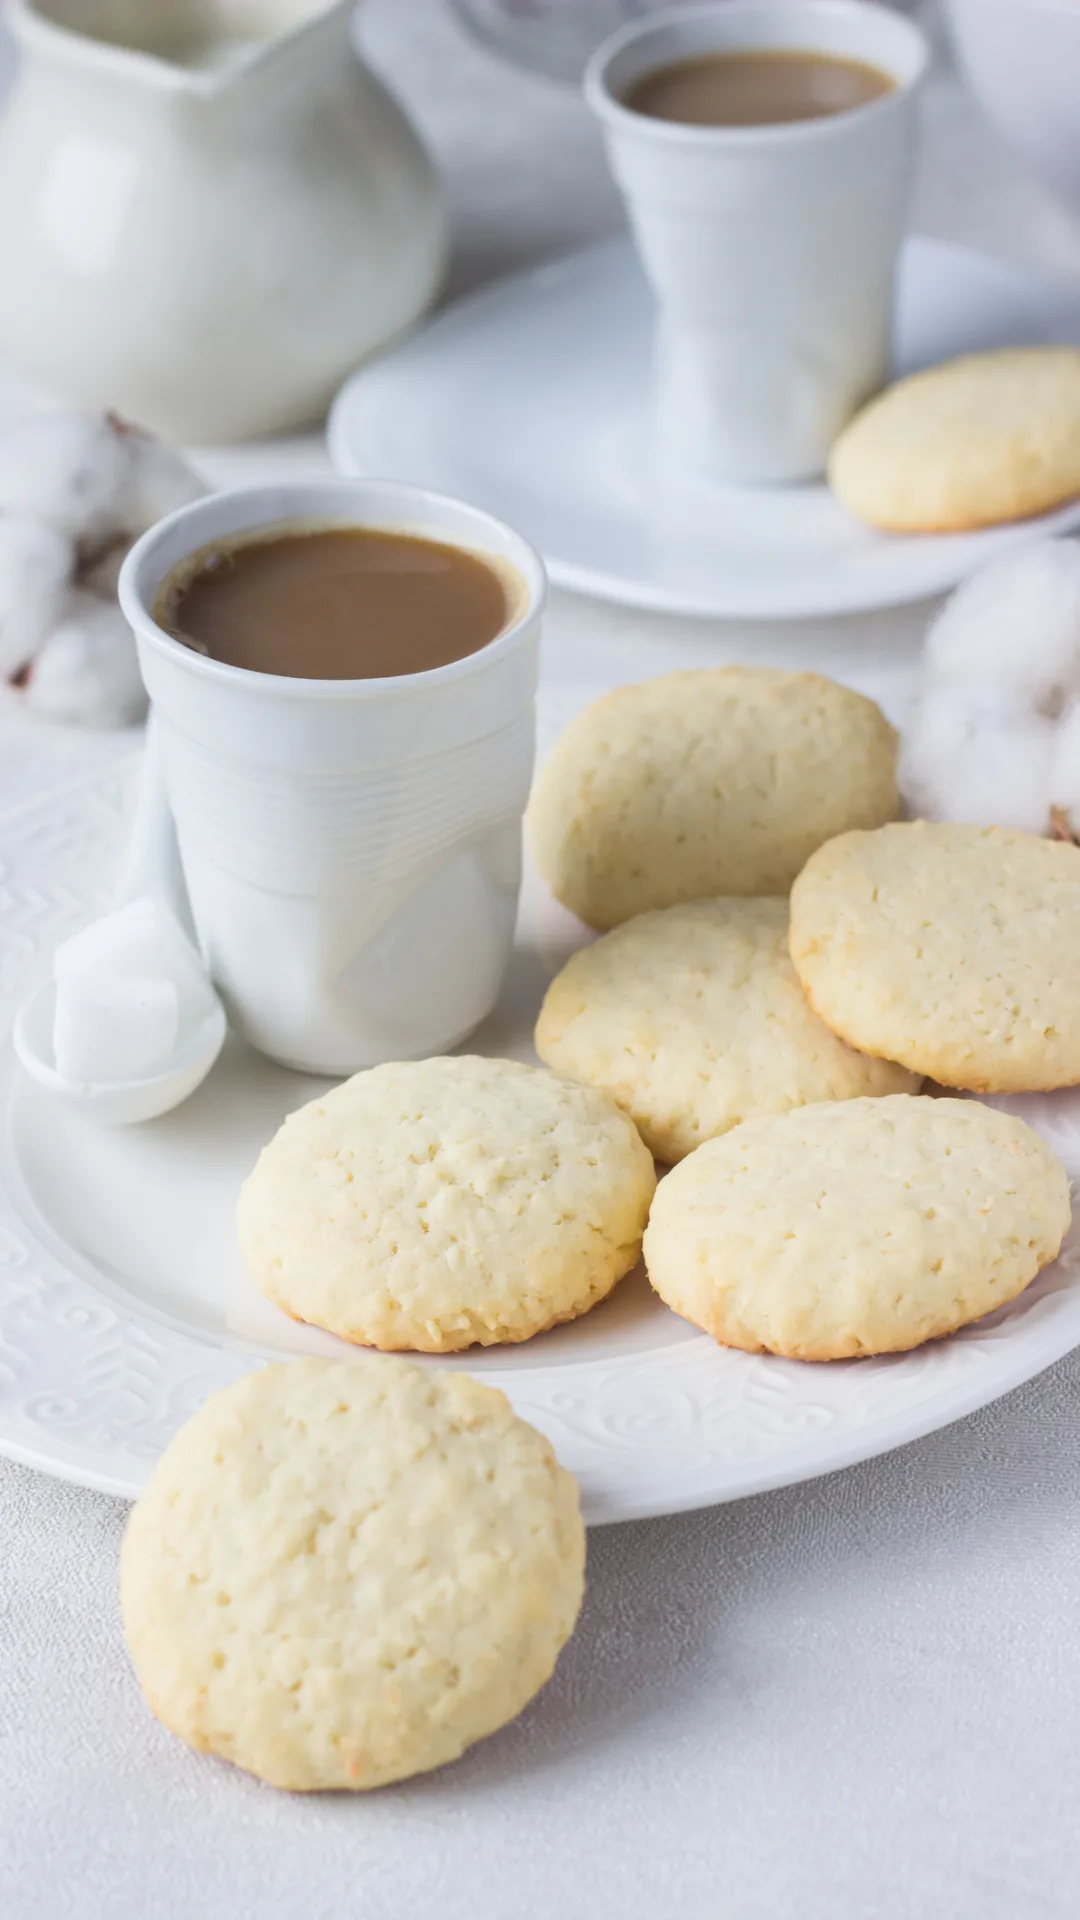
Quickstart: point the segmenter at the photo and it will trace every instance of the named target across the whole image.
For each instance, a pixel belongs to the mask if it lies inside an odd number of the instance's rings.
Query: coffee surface
[[[890,75],[870,64],[811,51],[771,49],[707,53],[656,69],[640,77],[625,94],[623,104],[631,110],[650,117],[699,126],[735,127],[787,123],[821,118],[863,106],[894,89]]]
[[[215,660],[252,671],[298,678],[365,679],[426,672],[481,650],[504,628],[511,614],[507,586],[491,566],[461,548],[391,531],[337,527],[323,530],[285,530],[211,550],[167,581],[158,600],[157,619],[174,637]]]

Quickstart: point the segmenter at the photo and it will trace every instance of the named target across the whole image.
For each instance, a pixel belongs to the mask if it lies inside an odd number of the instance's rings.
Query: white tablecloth
[[[894,1456],[815,1484],[698,1515],[593,1534],[586,1613],[552,1683],[517,1723],[442,1774],[362,1800],[287,1798],[177,1745],[150,1720],[125,1661],[114,1596],[122,1506],[0,1462],[0,1917],[11,1920],[469,1920],[652,1920],[657,1911],[705,1920],[1072,1920],[1080,1909],[1080,1356],[994,1407]],[[618,216],[592,131],[574,97],[513,73],[470,48],[434,0],[368,0],[368,44],[419,116],[450,176],[458,288],[605,232]],[[628,678],[675,662],[740,657],[824,664],[897,707],[924,614],[746,630],[658,621],[556,597],[546,646],[561,674],[601,679],[610,661]],[[947,76],[930,90],[918,227],[1080,276],[1080,235],[996,146]],[[115,743],[36,726],[0,711],[0,807],[117,751]],[[265,455],[219,456],[217,477],[250,472]],[[284,450],[293,465],[318,464],[316,444]]]

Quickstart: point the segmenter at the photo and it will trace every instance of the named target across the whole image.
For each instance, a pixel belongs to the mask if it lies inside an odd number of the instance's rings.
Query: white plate
[[[134,1496],[171,1433],[210,1391],[266,1358],[308,1352],[351,1352],[330,1336],[295,1325],[259,1296],[239,1268],[231,1215],[237,1186],[282,1116],[319,1086],[232,1045],[203,1089],[179,1112],[138,1129],[100,1129],[58,1107],[16,1072],[7,1035],[15,1005],[45,970],[53,944],[106,902],[118,868],[133,778],[133,765],[81,782],[0,821],[0,1086],[5,1139],[0,1168],[0,1451],[56,1475],[111,1492]],[[1080,1342],[1080,1244],[1066,1252],[1016,1303],[973,1328],[912,1355],[815,1367],[721,1350],[663,1307],[638,1272],[586,1318],[515,1349],[474,1353],[452,1362],[502,1386],[520,1412],[546,1432],[581,1483],[590,1522],[622,1520],[728,1500],[844,1467],[934,1430],[1015,1387]],[[523,904],[521,942],[499,1015],[472,1044],[529,1059],[531,1022],[546,980],[582,930],[531,880]],[[546,734],[563,716],[548,698]]]
[[[700,482],[665,466],[651,442],[648,408],[652,303],[629,243],[621,240],[509,279],[463,302],[349,380],[333,406],[329,427],[330,454],[340,471],[416,481],[462,496],[502,517],[537,544],[558,584],[641,608],[703,616],[755,618],[823,615],[914,601],[947,589],[998,550],[1041,531],[1063,531],[1080,523],[1080,501],[1039,520],[964,536],[892,537],[876,534],[846,516],[824,485],[748,490]],[[938,242],[911,240],[905,248],[899,282],[896,359],[903,372],[979,347],[1080,340],[1080,294],[1029,271]]]

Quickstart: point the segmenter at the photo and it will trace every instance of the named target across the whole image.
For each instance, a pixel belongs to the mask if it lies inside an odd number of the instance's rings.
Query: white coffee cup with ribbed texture
[[[443,1052],[468,1036],[494,1005],[510,952],[521,872],[521,821],[532,774],[540,619],[546,591],[543,564],[524,539],[483,511],[418,487],[361,479],[266,486],[210,496],[165,519],[140,540],[125,562],[119,589],[158,722],[165,780],[199,944],[233,1022],[257,1048],[291,1067],[340,1075],[383,1061]],[[207,658],[164,631],[153,613],[164,582],[176,567],[206,546],[297,525],[366,527],[403,532],[462,547],[493,564],[509,583],[510,614],[504,629],[482,650],[430,671],[379,679],[317,680],[251,672]]]
[[[726,481],[749,484],[802,480],[822,473],[831,442],[861,402],[883,382],[888,372],[895,267],[906,216],[916,134],[915,94],[930,57],[924,36],[910,21],[867,0],[725,0],[662,11],[617,32],[597,51],[586,72],[586,97],[602,126],[610,165],[626,201],[637,249],[658,303],[655,379],[659,438],[679,462]],[[868,63],[889,75],[890,90],[852,110],[787,123],[726,126],[684,124],[636,112],[625,103],[628,91],[646,74],[706,53],[807,51]]]

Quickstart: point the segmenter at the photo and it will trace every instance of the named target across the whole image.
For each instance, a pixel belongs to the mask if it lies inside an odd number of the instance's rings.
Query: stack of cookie
[[[600,701],[570,727],[538,782],[530,817],[536,860],[560,897],[600,934],[551,985],[537,1024],[537,1050],[554,1071],[469,1056],[374,1068],[292,1115],[262,1155],[240,1198],[241,1242],[257,1283],[288,1312],[363,1345],[440,1352],[527,1338],[600,1302],[644,1252],[651,1284],[670,1306],[726,1345],[821,1362],[915,1347],[1010,1301],[1057,1252],[1070,1220],[1068,1180],[1042,1139],[1014,1115],[971,1100],[919,1094],[923,1078],[978,1091],[1051,1087],[1080,1078],[1080,849],[992,829],[896,823],[895,736],[873,704],[814,676],[733,670],[672,676]],[[128,1526],[120,1579],[128,1646],[154,1712],[194,1747],[220,1754],[281,1787],[368,1789],[443,1763],[514,1716],[544,1682],[576,1621],[583,1592],[584,1537],[575,1483],[500,1393],[461,1374],[372,1359],[305,1361],[252,1373],[206,1403],[169,1446]],[[653,1155],[674,1166],[657,1191]]]
[[[977,1103],[921,1096],[922,1082],[982,1093],[1045,1089],[1080,1081],[1080,849],[1013,832],[896,821],[895,736],[873,703],[815,676],[738,669],[672,675],[618,692],[590,706],[566,731],[538,781],[529,815],[536,862],[560,899],[602,936],[574,956],[548,990],[536,1029],[537,1052],[553,1069],[607,1092],[632,1117],[654,1155],[677,1168],[659,1188],[644,1243],[649,1278],[663,1300],[727,1345],[816,1361],[908,1349],[965,1324],[1018,1294],[1057,1252],[1070,1220],[1068,1181],[1048,1148],[1021,1120]]]
[[[897,823],[896,735],[872,701],[812,674],[731,668],[669,675],[600,699],[570,725],[539,777],[528,814],[535,861],[559,898],[601,936],[575,954],[548,990],[536,1028],[536,1050],[549,1071],[502,1060],[460,1057],[372,1068],[291,1116],[263,1153],[240,1198],[240,1241],[254,1280],[286,1312],[363,1346],[437,1353],[523,1340],[591,1310],[644,1255],[651,1283],[668,1304],[726,1344],[816,1360],[907,1349],[962,1325],[1017,1294],[1057,1251],[1069,1221],[1068,1183],[1046,1146],[1016,1117],[920,1094],[925,1077],[958,1090],[1011,1091],[1080,1082],[1080,1004],[1069,984],[1080,967],[1080,849],[998,830]],[[656,1201],[654,1159],[674,1168]]]
[[[916,1092],[922,1077],[879,1048],[849,1045],[810,1007],[788,950],[789,890],[818,848],[853,829],[879,829],[897,817],[896,735],[874,702],[816,675],[736,668],[673,674],[619,690],[588,707],[564,733],[538,779],[528,817],[536,864],[559,898],[602,937],[575,955],[547,992],[536,1029],[537,1053],[556,1071],[605,1090],[629,1113],[657,1158],[671,1164],[744,1120],[817,1102]]]

